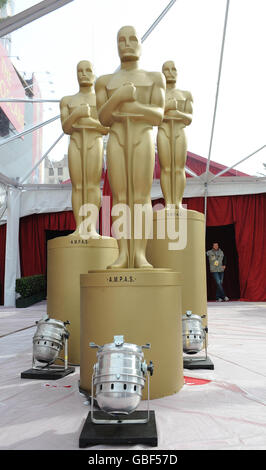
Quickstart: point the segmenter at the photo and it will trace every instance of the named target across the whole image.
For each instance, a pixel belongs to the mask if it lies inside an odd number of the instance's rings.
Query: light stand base
[[[60,366],[50,366],[49,368],[37,369],[32,368],[25,371],[21,373],[21,378],[32,379],[56,380],[64,377],[75,371],[75,367],[60,368]]]
[[[142,444],[153,447],[156,447],[158,443],[155,415],[155,411],[150,411],[150,418],[148,423],[144,424],[94,424],[91,420],[91,413],[89,412],[81,433],[79,439],[79,448],[84,448],[89,446],[102,445],[131,445]],[[138,419],[144,419],[147,415],[147,411],[136,411],[125,417],[121,415],[121,419],[133,420]],[[93,415],[95,419],[113,420],[115,418],[101,411],[95,411]]]
[[[184,369],[188,369],[192,370],[199,369],[205,369],[214,370],[214,365],[210,358],[208,357],[202,357],[202,359],[196,358],[184,357],[183,360],[183,365]]]
[[[89,403],[90,405],[91,403],[91,392],[87,390],[81,388],[79,384],[79,393],[85,396],[87,400]],[[95,397],[93,399],[93,403],[94,407],[98,409],[98,410],[100,409],[98,405],[98,403]],[[80,384],[80,381],[79,382]]]

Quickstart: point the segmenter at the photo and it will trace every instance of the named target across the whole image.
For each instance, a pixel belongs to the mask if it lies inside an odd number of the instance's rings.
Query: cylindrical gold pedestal
[[[91,391],[91,378],[93,366],[97,361],[95,349],[89,348],[89,341],[101,345],[112,342],[115,335],[123,335],[125,342],[140,345],[151,343],[151,350],[144,350],[147,363],[151,360],[154,364],[154,374],[151,378],[150,389],[150,398],[158,398],[176,393],[183,385],[183,362],[181,308],[181,279],[180,274],[170,270],[158,269],[123,269],[90,272],[86,275],[81,275],[81,335],[80,388],[85,391]],[[147,386],[143,393],[143,398],[147,398]]]
[[[104,269],[110,264],[114,262],[118,255],[117,241],[112,238],[104,238],[84,240],[76,236],[68,236],[66,237],[58,237],[48,242],[47,287],[47,312],[50,317],[63,321],[70,320],[70,325],[68,328],[70,335],[68,347],[68,358],[70,363],[79,364],[80,360],[80,274],[85,273],[93,269]]]
[[[175,250],[169,250],[169,243],[173,242],[167,234],[166,215],[165,209],[157,211],[153,213],[153,239],[148,240],[147,249],[147,258],[152,265],[156,268],[170,268],[181,273],[183,277],[182,298],[182,314],[189,310],[198,315],[207,315],[207,298],[206,275],[205,235],[205,222],[204,215],[196,211],[188,210],[184,210],[180,216],[186,225],[187,233],[184,232],[184,225],[181,230],[185,233],[182,234],[187,240],[183,249]],[[174,210],[168,213],[170,225],[178,232],[181,227],[179,224],[179,219]],[[158,234],[163,234],[162,227],[165,227],[165,239],[158,239]],[[205,327],[207,323],[207,317],[202,322]]]

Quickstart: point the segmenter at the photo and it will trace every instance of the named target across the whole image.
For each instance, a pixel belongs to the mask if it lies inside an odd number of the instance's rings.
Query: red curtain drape
[[[266,301],[266,251],[264,248],[264,236],[266,229],[266,193],[261,194],[229,196],[208,197],[207,206],[207,226],[221,226],[234,224],[235,230],[236,245],[239,261],[239,272],[240,294],[241,300],[252,301]],[[204,213],[204,198],[200,197],[193,198],[184,198],[183,203],[186,204],[188,209]],[[111,196],[112,195],[107,173],[106,171],[104,183],[103,194]],[[153,200],[153,205],[160,203],[163,204],[163,199]],[[105,217],[110,219],[110,214],[106,213]]]
[[[232,210],[235,226],[235,230],[236,242],[239,260],[239,272],[240,290],[241,298],[244,300],[266,301],[266,251],[264,246],[266,229],[266,193],[262,194],[238,196],[232,196]]]
[[[266,230],[266,193],[261,194],[213,197],[208,197],[207,208],[207,226],[218,226],[234,224],[235,228],[235,236],[239,262],[240,299],[248,301],[266,301],[266,251],[264,245],[264,241]],[[204,198],[185,198],[183,202],[187,205],[188,209],[196,210],[203,213],[204,211]]]
[[[21,273],[21,277],[36,274],[44,274],[46,271],[46,237],[45,230],[75,230],[75,221],[72,210],[58,213],[40,214],[35,214],[21,218],[20,221],[20,251]]]
[[[266,194],[213,197],[208,197],[207,226],[218,226],[234,224],[236,243],[239,261],[239,271],[240,293],[241,300],[250,301],[266,301],[266,289],[265,285],[266,271],[266,251],[264,247],[264,236],[266,229]],[[21,276],[46,273],[46,239],[45,230],[75,230],[75,222],[72,210],[59,213],[37,214],[21,218],[20,223],[20,242]],[[0,277],[2,297],[3,298],[6,226],[2,225],[0,229]],[[183,202],[190,209],[204,213],[204,198],[185,198]],[[111,195],[108,179],[108,185],[104,190],[104,195]],[[164,200],[152,201],[155,204]],[[110,213],[105,215],[110,218]]]

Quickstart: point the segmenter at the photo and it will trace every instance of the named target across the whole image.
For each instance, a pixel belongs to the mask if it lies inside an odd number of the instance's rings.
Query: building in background
[[[43,164],[36,168],[24,182],[24,178],[42,157],[42,138],[43,132],[42,128],[21,137],[5,144],[4,140],[9,138],[42,122],[43,118],[43,103],[5,102],[0,102],[0,172],[9,177],[25,183],[43,183]],[[41,98],[40,88],[33,72],[27,80],[16,68],[12,62],[12,40],[11,35],[1,38],[0,45],[0,99],[4,100],[13,98],[17,99],[34,98]],[[8,0],[5,6],[0,7],[0,19],[14,14],[14,0]]]
[[[2,7],[1,5],[1,1],[0,4],[0,18],[2,19],[14,15],[14,0],[7,0],[7,1]],[[11,54],[11,34],[9,34],[5,36],[0,38],[0,40],[3,46],[7,52],[7,55],[10,56]]]
[[[66,154],[63,159],[59,161],[51,161],[47,156],[45,160],[45,164],[44,173],[45,171],[44,182],[46,184],[59,184],[64,182],[70,178],[69,174],[68,163],[68,158]]]

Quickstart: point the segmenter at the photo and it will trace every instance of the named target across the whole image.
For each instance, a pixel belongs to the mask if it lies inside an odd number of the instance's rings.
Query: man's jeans
[[[224,299],[225,297],[225,293],[222,285],[224,276],[224,272],[212,272],[213,277],[216,283],[217,288],[216,291],[216,300],[220,299],[218,298]]]

